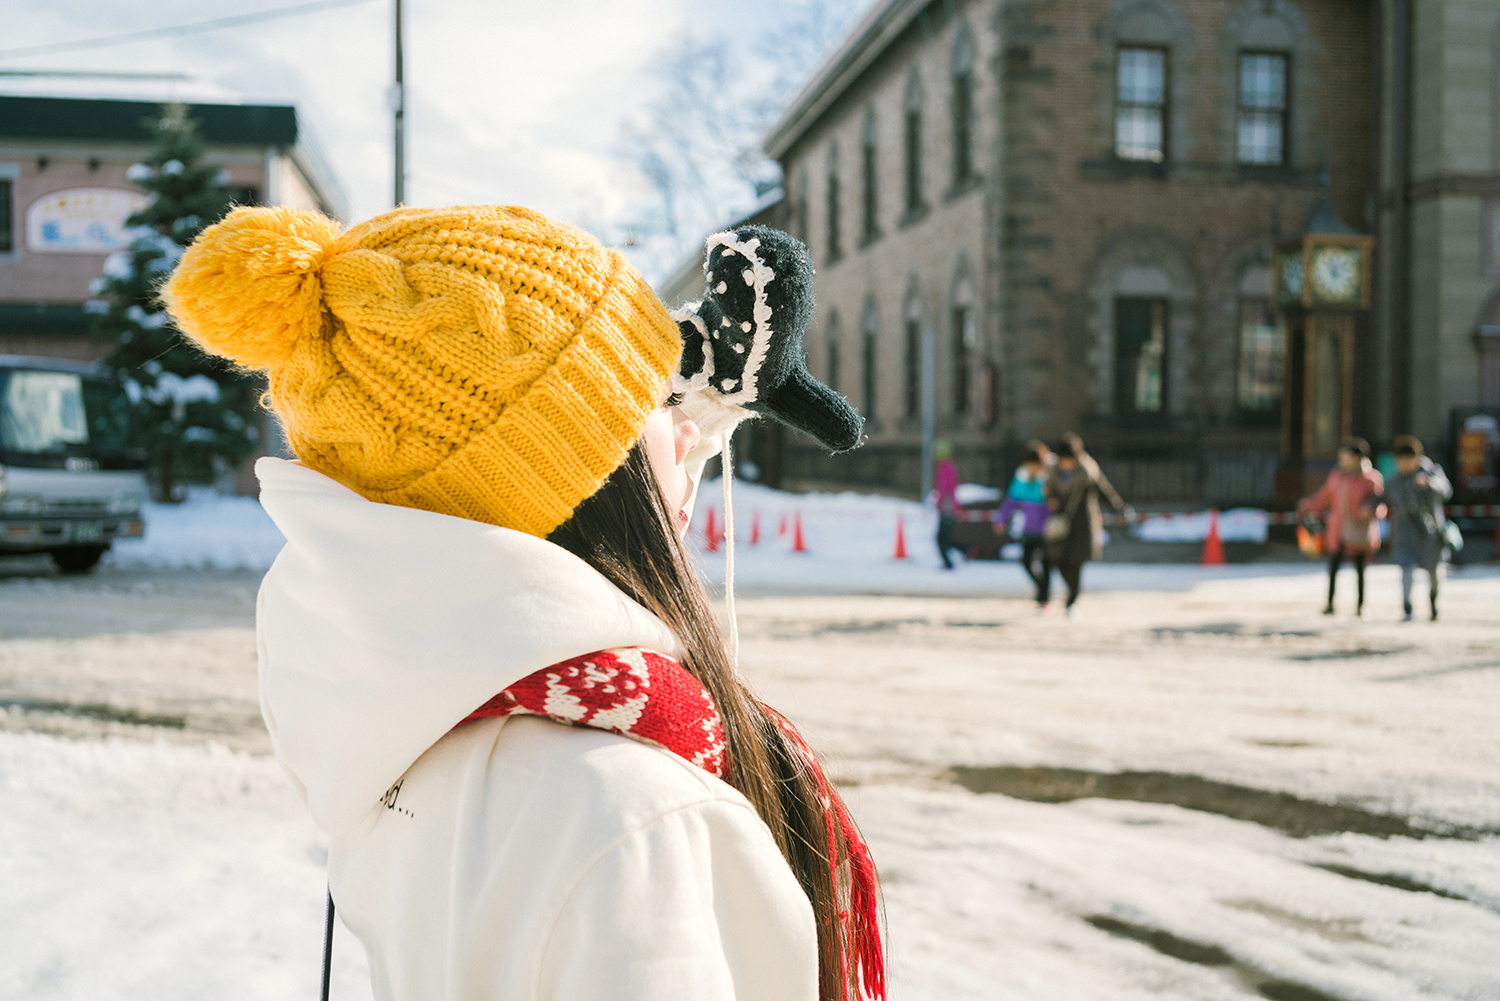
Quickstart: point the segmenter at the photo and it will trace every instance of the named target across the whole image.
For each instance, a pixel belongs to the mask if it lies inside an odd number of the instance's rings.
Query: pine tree
[[[258,435],[254,409],[263,386],[261,380],[201,351],[172,325],[158,297],[158,289],[196,235],[223,216],[231,205],[231,193],[219,182],[220,169],[202,164],[203,144],[186,104],[163,105],[161,117],[143,122],[155,139],[155,147],[144,163],[134,165],[126,176],[151,197],[148,206],[125,221],[137,234],[128,248],[111,254],[93,291],[109,304],[93,325],[96,334],[110,338],[115,346],[104,362],[118,371],[133,402],[137,442],[148,451],[151,477],[159,500],[177,501],[181,482],[206,480],[244,460],[254,449]]]

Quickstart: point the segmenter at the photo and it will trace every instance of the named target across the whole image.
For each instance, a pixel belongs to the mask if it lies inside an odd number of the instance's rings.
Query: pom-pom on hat
[[[176,324],[207,350],[268,375],[270,399],[298,459],[374,501],[429,510],[546,536],[606,480],[640,435],[682,350],[678,329],[648,285],[621,257],[584,233],[519,207],[475,206],[394,210],[344,232],[323,216],[285,208],[239,208],[203,232],[184,255],[162,293]]]

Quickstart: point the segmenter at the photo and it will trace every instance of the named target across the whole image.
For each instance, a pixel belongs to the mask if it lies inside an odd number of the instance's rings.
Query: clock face
[[[1319,299],[1329,302],[1354,302],[1360,298],[1360,254],[1356,249],[1344,247],[1323,247],[1315,250],[1312,261],[1312,276],[1313,290]]]
[[[1281,263],[1281,299],[1286,302],[1296,302],[1302,298],[1304,276],[1303,258],[1300,253],[1284,254],[1280,259]]]

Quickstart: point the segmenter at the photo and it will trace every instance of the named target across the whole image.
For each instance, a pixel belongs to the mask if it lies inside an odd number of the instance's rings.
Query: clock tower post
[[[1370,283],[1373,237],[1355,231],[1341,219],[1327,198],[1328,175],[1325,168],[1305,233],[1276,247],[1273,262],[1277,306],[1283,316],[1287,339],[1283,391],[1281,462],[1277,477],[1277,498],[1289,501],[1315,490],[1336,458],[1339,443],[1355,431],[1356,399],[1371,389],[1360,384],[1369,331]]]

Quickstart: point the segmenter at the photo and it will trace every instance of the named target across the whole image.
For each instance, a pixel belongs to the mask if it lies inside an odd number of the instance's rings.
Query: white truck
[[[145,535],[142,507],[148,495],[145,452],[131,445],[130,406],[123,388],[107,371],[96,366],[57,359],[0,355],[0,555],[47,552],[63,574],[85,573],[96,565],[115,539]]]

